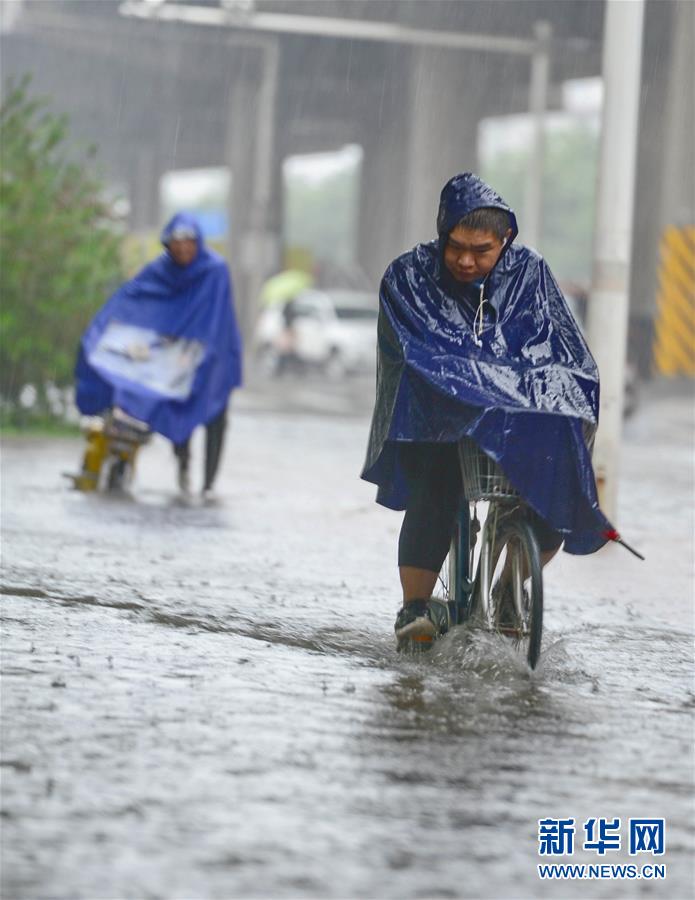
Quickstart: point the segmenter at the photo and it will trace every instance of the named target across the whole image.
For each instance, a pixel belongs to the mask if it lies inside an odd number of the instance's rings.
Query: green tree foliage
[[[23,385],[35,384],[40,396],[45,384],[68,385],[71,381],[79,338],[92,315],[121,277],[119,253],[120,240],[101,195],[102,186],[90,172],[88,162],[70,161],[67,148],[68,127],[66,118],[49,113],[46,102],[29,97],[28,77],[19,84],[8,83],[0,112],[0,334],[3,360],[0,370],[0,395],[4,403],[14,407]],[[87,161],[94,156],[93,148],[87,152]]]
[[[588,283],[590,279],[598,152],[598,136],[588,129],[579,126],[572,129],[549,133],[546,138],[546,153],[544,171],[544,196],[542,233],[539,247],[557,278],[562,281]],[[527,151],[509,151],[497,154],[484,168],[483,176],[516,211],[523,237],[524,192],[526,180]]]

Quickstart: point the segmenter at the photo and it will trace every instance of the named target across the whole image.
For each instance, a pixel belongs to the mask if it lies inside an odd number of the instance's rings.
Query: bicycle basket
[[[458,449],[465,495],[469,501],[500,499],[506,498],[510,499],[519,497],[519,492],[513,487],[500,467],[488,456],[481,450],[475,442],[468,438],[464,438],[459,441]]]

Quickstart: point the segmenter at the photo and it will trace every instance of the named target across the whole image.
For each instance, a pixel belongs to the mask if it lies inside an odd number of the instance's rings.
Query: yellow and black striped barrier
[[[657,373],[668,376],[684,375],[695,377],[695,226],[678,227],[670,226],[664,231],[661,244],[654,346],[654,365]]]

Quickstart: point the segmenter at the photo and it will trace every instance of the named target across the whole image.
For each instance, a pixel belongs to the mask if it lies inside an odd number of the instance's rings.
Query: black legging
[[[400,443],[398,447],[399,457],[409,486],[409,497],[399,539],[398,552],[398,565],[419,568],[439,572],[448,552],[457,515],[462,499],[462,484],[456,444],[416,442],[412,443]]]
[[[217,417],[206,424],[205,476],[204,485],[205,491],[212,488],[218,469],[222,451],[227,421],[227,412],[225,408]],[[174,451],[179,460],[180,465],[183,470],[187,470],[190,458],[190,439],[183,443],[174,446]]]
[[[448,553],[458,511],[463,500],[462,483],[456,443],[442,443],[412,442],[398,444],[398,454],[409,486],[409,497],[399,539],[398,565],[419,568],[434,572],[439,572]],[[555,550],[562,542],[562,536],[554,530],[536,513],[530,510],[526,513],[533,526],[542,551]]]

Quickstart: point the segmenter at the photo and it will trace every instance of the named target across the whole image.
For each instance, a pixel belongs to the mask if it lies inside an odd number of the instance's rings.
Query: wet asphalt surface
[[[692,425],[690,400],[682,393],[648,396],[626,431],[619,525],[648,556],[642,564],[615,546],[587,559],[563,557],[547,571],[545,648],[539,669],[532,674],[502,639],[458,628],[425,660],[397,656],[391,629],[398,599],[395,547],[401,516],[375,506],[372,487],[358,480],[369,425],[361,404],[339,396],[350,418],[317,416],[321,387],[308,385],[303,402],[242,399],[234,411],[216,505],[178,498],[171,449],[159,438],[143,451],[131,497],[91,496],[70,491],[59,473],[75,469],[82,448],[79,439],[7,439],[3,452],[2,898],[365,898],[690,897],[693,890],[693,758]],[[665,856],[629,858],[626,847],[602,857],[578,847],[569,863],[663,862],[664,881],[540,881],[537,870],[539,817],[576,817],[578,834],[589,817],[621,818],[625,843],[628,817],[666,818]],[[194,461],[200,469],[202,447],[194,442]]]

